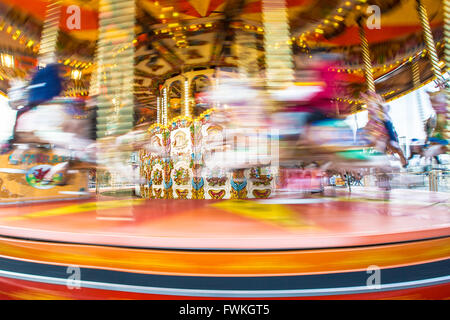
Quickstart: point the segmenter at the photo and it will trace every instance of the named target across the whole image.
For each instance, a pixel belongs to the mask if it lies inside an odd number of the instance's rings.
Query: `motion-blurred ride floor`
[[[449,194],[409,190],[393,190],[388,194],[390,201],[386,201],[386,192],[364,188],[353,188],[351,193],[339,189],[335,193],[326,190],[325,195],[305,198],[279,198],[263,200],[150,200],[135,198],[100,197],[89,200],[53,202],[0,207],[0,236],[62,242],[154,248],[213,249],[277,249],[341,247],[399,242],[445,236],[450,235]]]

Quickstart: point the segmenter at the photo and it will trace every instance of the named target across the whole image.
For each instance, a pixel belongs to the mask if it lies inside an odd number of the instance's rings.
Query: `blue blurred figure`
[[[63,78],[60,76],[61,68],[59,64],[53,63],[45,66],[46,67],[41,68],[36,71],[27,87],[24,86],[22,94],[26,96],[24,100],[26,101],[25,105],[18,109],[17,112],[14,125],[11,139],[6,144],[2,146],[2,154],[12,150],[12,146],[16,139],[16,129],[19,118],[25,113],[39,105],[52,99],[60,95],[63,90]]]

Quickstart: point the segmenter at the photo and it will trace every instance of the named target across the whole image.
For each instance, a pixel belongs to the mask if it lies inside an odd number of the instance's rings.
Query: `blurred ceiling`
[[[135,86],[136,103],[141,112],[151,116],[155,107],[155,91],[164,80],[174,75],[198,68],[213,67],[232,67],[237,65],[236,33],[249,33],[255,41],[250,49],[259,62],[259,67],[264,68],[263,25],[260,0],[137,0],[135,57],[136,61]],[[355,90],[352,96],[357,97],[360,90],[364,90],[363,74],[361,65],[357,19],[366,9],[366,5],[378,5],[381,10],[381,29],[365,29],[371,48],[375,77],[383,76],[399,66],[410,57],[422,52],[424,47],[415,0],[286,0],[293,44],[294,54],[306,60],[313,53],[323,51],[336,52],[342,55],[342,71],[347,72]],[[62,61],[72,61],[93,62],[98,23],[98,0],[62,0],[63,7],[60,25],[61,32],[59,48]],[[46,0],[0,0],[0,16],[22,28],[24,34],[38,42],[47,4]],[[423,0],[437,41],[442,38],[443,13],[441,0]],[[397,82],[390,80],[388,85],[378,84],[377,88],[382,92],[389,92],[394,95],[409,89],[411,82],[403,71],[405,79]],[[69,30],[66,23],[68,17],[67,8],[71,5],[78,5],[81,9],[81,30]],[[423,80],[432,75],[427,69],[426,57],[422,57]],[[0,36],[0,47],[4,48],[9,42]],[[86,68],[85,75],[89,74],[91,68]],[[9,44],[11,51],[18,50]],[[85,86],[89,86],[87,76]],[[37,53],[29,52],[30,57]]]

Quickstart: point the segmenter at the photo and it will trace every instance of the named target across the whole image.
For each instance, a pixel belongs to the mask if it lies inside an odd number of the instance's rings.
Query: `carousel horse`
[[[12,153],[11,159],[20,158],[22,153],[28,148],[40,147],[51,148],[54,153],[61,156],[66,156],[69,160],[54,166],[43,178],[43,182],[53,183],[53,177],[62,174],[63,178],[68,170],[81,169],[105,169],[117,173],[116,177],[122,177],[126,180],[132,176],[132,168],[124,163],[127,161],[112,161],[108,162],[110,158],[120,160],[121,156],[130,152],[141,149],[157,154],[163,154],[164,151],[150,145],[146,126],[140,126],[125,134],[95,139],[95,115],[93,111],[86,111],[82,102],[76,99],[62,98],[55,98],[38,106],[24,114],[17,121],[15,137],[15,148]],[[67,184],[68,180],[62,180],[57,183],[61,185]]]
[[[90,115],[84,111],[80,102],[73,99],[59,98],[55,98],[50,101],[39,105],[21,116],[16,123],[14,145],[19,147],[14,149],[11,155],[11,159],[15,159],[21,156],[22,152],[28,148],[42,148],[51,149],[55,154],[65,156],[71,160],[64,162],[53,167],[46,175],[43,180],[50,183],[56,174],[65,172],[70,168],[74,169],[76,168],[81,169],[86,163],[90,163],[91,167],[96,161],[95,156],[94,141],[89,137],[89,133],[92,129]],[[61,185],[67,182],[62,180]]]
[[[296,97],[292,102],[287,104],[286,111],[281,113],[281,119],[286,121],[281,125],[282,131],[286,132],[286,136],[280,138],[280,163],[299,162],[309,163],[314,161],[320,163],[323,169],[355,171],[355,175],[358,169],[376,167],[390,167],[390,163],[385,155],[373,155],[363,151],[366,146],[364,141],[355,141],[353,131],[344,118],[335,117],[335,105],[330,101],[335,95],[337,90],[343,88],[336,88],[337,75],[329,70],[332,65],[325,61],[312,66],[309,70],[314,71],[315,75],[311,77],[312,83],[306,82],[303,86],[304,90],[309,96]],[[374,144],[378,143],[378,138],[373,136],[377,131],[368,131],[368,136]],[[391,143],[393,149],[402,156],[401,150],[397,145],[397,148]],[[384,123],[379,127],[384,128]],[[299,88],[294,89],[296,93]]]
[[[438,91],[434,92],[428,92],[430,99],[431,105],[434,111],[429,118],[424,121],[424,130],[426,134],[425,142],[421,143],[416,139],[413,140],[410,146],[410,160],[415,154],[422,158],[431,159],[435,159],[438,164],[440,164],[438,156],[444,154],[448,151],[448,141],[444,139],[444,133],[446,122],[447,106],[446,93],[444,88],[442,88]]]
[[[61,70],[59,64],[50,64],[37,71],[29,82],[21,81],[13,81],[8,92],[11,108],[17,110],[16,120],[14,126],[11,139],[3,145],[2,153],[12,151],[11,160],[18,159],[25,150],[36,147],[50,149],[57,155],[65,156],[70,160],[54,166],[46,174],[42,181],[53,184],[53,178],[60,174],[67,177],[66,172],[70,169],[87,169],[103,167],[116,171],[119,176],[130,177],[132,173],[118,161],[115,166],[108,162],[108,157],[97,157],[97,154],[106,155],[114,155],[115,160],[121,157],[120,153],[143,146],[145,142],[145,130],[139,129],[124,135],[105,138],[96,140],[96,132],[95,96],[90,98],[87,105],[82,100],[59,97],[63,87],[63,81],[60,75]],[[68,182],[63,179],[57,184],[65,184]],[[160,150],[151,150],[156,153]]]
[[[385,125],[390,119],[386,116],[388,109],[382,106],[384,101],[377,95],[362,95],[367,101],[369,116],[369,121],[365,127],[357,130],[355,139],[351,129],[342,119],[329,119],[312,125],[308,131],[308,139],[314,142],[315,146],[321,146],[322,150],[322,156],[326,155],[325,150],[329,150],[328,159],[324,157],[325,161],[321,168],[330,174],[340,176],[345,182],[351,192],[352,177],[358,177],[357,181],[361,184],[362,172],[373,168],[378,173],[377,176],[385,175],[398,169],[392,164],[387,155],[390,152],[396,152],[400,157],[402,166],[406,166],[406,160],[398,144],[398,140],[391,124]],[[373,150],[367,153],[366,149]]]
[[[60,67],[56,64],[50,64],[42,69],[37,70],[30,82],[14,80],[8,93],[10,100],[10,107],[17,111],[11,139],[3,145],[2,154],[11,151],[10,159],[17,159],[26,149],[37,148],[51,149],[58,155],[63,155],[74,161],[95,163],[95,156],[92,147],[94,141],[90,135],[92,131],[92,114],[85,110],[83,101],[78,99],[58,97],[62,91],[62,80],[60,76]],[[56,173],[67,171],[69,164],[64,162],[53,167],[45,176],[42,181],[51,182]],[[64,180],[59,184],[66,184]]]
[[[285,144],[284,148],[291,150],[291,154],[283,153],[283,148],[280,148],[280,163],[296,162],[300,161],[306,165],[309,163],[315,162],[319,164],[322,170],[329,170],[341,175],[357,175],[360,169],[378,168],[381,170],[390,169],[392,166],[387,156],[383,154],[374,154],[369,153],[365,150],[372,144],[367,138],[375,139],[370,136],[371,132],[363,134],[357,134],[356,140],[353,131],[344,119],[313,115],[312,121],[307,121],[302,130],[302,134],[295,143],[289,142]]]
[[[146,183],[145,179],[133,178],[134,174],[133,169],[128,163],[130,153],[139,150],[144,150],[148,153],[162,157],[167,157],[169,156],[167,148],[152,144],[150,133],[148,131],[149,123],[144,123],[137,126],[125,134],[115,135],[97,139],[95,145],[95,149],[97,153],[97,157],[96,168],[102,168],[112,173],[113,173],[117,182],[128,183],[135,183],[144,184]]]
[[[227,136],[236,139],[223,139],[231,141],[222,141],[206,146],[211,149],[221,149],[220,152],[209,152],[212,156],[207,162],[216,165],[220,163],[223,168],[236,169],[248,168],[271,162],[279,163],[281,167],[294,168],[301,163],[306,166],[316,162],[323,170],[330,169],[340,170],[344,168],[349,171],[375,167],[391,167],[387,157],[369,155],[365,153],[362,146],[355,144],[353,132],[344,119],[338,119],[329,117],[322,111],[325,107],[317,108],[313,106],[329,103],[329,99],[322,99],[312,100],[305,90],[302,97],[295,96],[295,99],[307,101],[311,99],[313,107],[306,110],[298,111],[293,108],[279,111],[279,104],[283,104],[282,100],[286,93],[277,99],[262,90],[258,90],[239,83],[239,90],[234,95],[226,94],[238,85],[231,82],[230,89],[223,85],[223,92],[217,95],[222,105],[226,104],[226,108],[220,108],[211,116],[211,120],[224,128]],[[265,140],[272,145],[280,145],[275,152],[267,153],[268,149],[263,146],[259,152],[259,145],[250,143],[253,135],[262,133],[267,135]],[[239,145],[239,141],[243,142],[247,141],[247,145]],[[295,105],[296,101],[285,103]],[[239,95],[242,92],[246,94]]]
[[[289,168],[294,168],[301,163],[306,166],[315,162],[323,170],[338,170],[357,171],[362,168],[390,168],[390,163],[386,155],[370,155],[363,151],[364,147],[355,143],[352,129],[346,124],[345,119],[337,119],[326,116],[332,113],[330,102],[331,89],[320,81],[314,82],[313,86],[306,84],[301,88],[296,85],[275,94],[267,92],[263,87],[253,87],[244,82],[232,79],[226,82],[222,81],[217,91],[211,93],[211,102],[216,101],[220,102],[218,110],[212,115],[210,120],[219,124],[224,130],[227,140],[208,145],[214,152],[207,152],[210,157],[205,162],[215,166],[220,164],[222,168],[235,169],[243,169],[271,163],[278,163],[280,167]],[[263,147],[258,150],[259,146],[256,142],[252,144],[252,136],[259,134],[266,129],[271,129],[266,131],[266,140],[273,146],[278,144],[279,148],[270,152]]]
[[[390,153],[398,155],[402,166],[406,167],[408,163],[402,150],[399,145],[398,137],[388,113],[389,107],[382,98],[381,96],[374,93],[370,93],[367,95],[363,94],[362,97],[367,101],[368,118],[368,122],[363,131],[363,135],[365,135],[365,139],[368,143],[368,146],[373,148],[377,151],[386,154]]]

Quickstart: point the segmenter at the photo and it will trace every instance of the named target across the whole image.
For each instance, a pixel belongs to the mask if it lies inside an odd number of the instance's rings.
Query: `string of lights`
[[[190,115],[189,98],[190,100],[189,93],[189,82],[190,81],[186,80],[184,82],[184,106],[185,114],[183,114],[187,117],[191,116]]]
[[[32,53],[37,53],[39,50],[39,39],[34,38],[27,35],[25,33],[21,28],[17,27],[5,17],[0,17],[0,31],[9,35],[10,35],[12,40],[17,41],[23,48]]]

